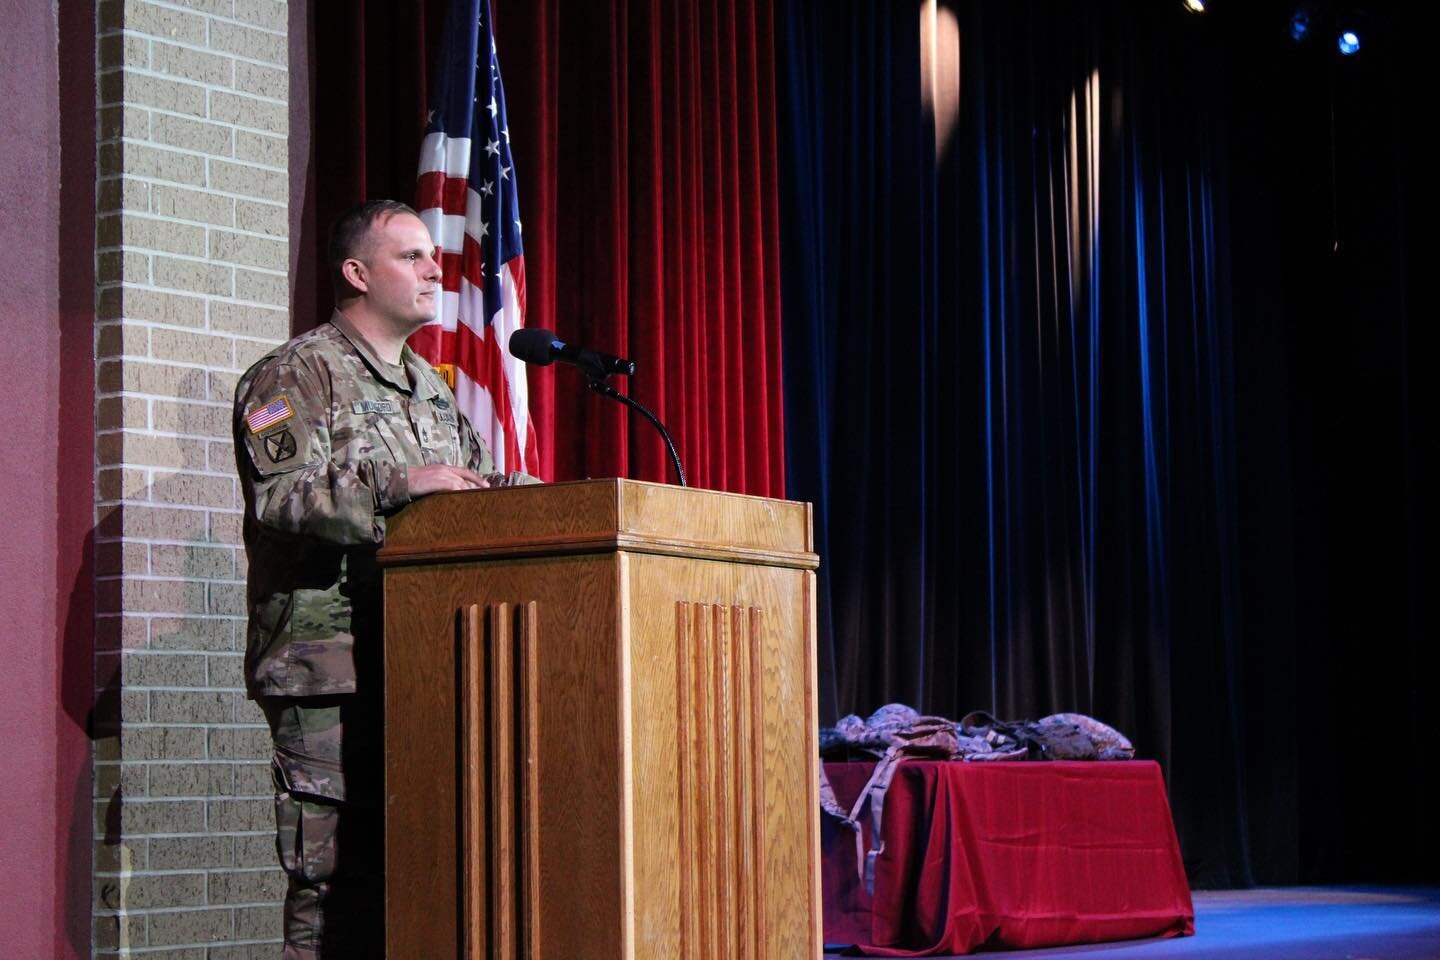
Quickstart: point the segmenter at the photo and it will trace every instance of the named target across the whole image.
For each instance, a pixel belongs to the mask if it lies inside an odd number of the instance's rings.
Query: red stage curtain
[[[553,329],[563,339],[633,358],[640,368],[628,391],[669,426],[693,486],[772,496],[784,496],[773,22],[770,4],[754,0],[725,4],[678,0],[605,0],[562,6],[555,0],[495,0],[495,20],[524,220],[528,325]],[[431,0],[398,16],[391,5],[315,6],[313,140],[317,224],[363,196],[413,197],[415,162],[423,121],[420,52],[437,40],[443,5]],[[590,395],[574,370],[532,372],[532,411],[540,437],[541,475],[555,480],[616,476],[661,480],[671,476],[664,447],[654,430],[617,405]]]

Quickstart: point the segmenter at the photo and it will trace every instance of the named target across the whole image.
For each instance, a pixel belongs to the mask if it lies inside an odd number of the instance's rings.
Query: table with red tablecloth
[[[883,849],[875,861],[873,897],[857,872],[855,833],[837,818],[822,814],[822,882],[826,944],[856,944],[862,954],[876,956],[917,956],[967,953],[980,946],[1026,948],[1194,933],[1194,913],[1160,769],[1155,762],[949,762],[906,760],[896,770],[883,804]],[[870,777],[872,763],[827,763],[825,769],[840,805],[848,810]],[[871,846],[868,805],[861,813],[866,849]]]

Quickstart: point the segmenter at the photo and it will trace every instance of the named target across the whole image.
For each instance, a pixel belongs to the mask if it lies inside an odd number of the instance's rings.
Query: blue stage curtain
[[[1178,711],[1238,745],[1240,721],[1222,683],[1237,676],[1234,379],[1225,284],[1223,182],[1196,68],[1202,50],[1175,41],[1167,16],[1093,5],[967,4],[956,7],[840,2],[781,4],[782,217],[789,494],[813,502],[820,552],[822,722],[898,699],[955,718],[976,707],[1014,718],[1071,710],[1094,714],[1127,732],[1174,776],[1185,761],[1187,726],[1174,722]],[[937,146],[935,115],[921,96],[920,19],[950,22],[959,41],[959,107],[952,138]],[[1232,763],[1209,788],[1219,844],[1241,844],[1238,768]],[[1223,686],[1206,694],[1175,677],[1197,669]]]

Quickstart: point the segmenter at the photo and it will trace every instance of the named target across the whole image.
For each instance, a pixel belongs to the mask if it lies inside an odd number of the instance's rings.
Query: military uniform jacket
[[[409,503],[408,467],[429,464],[465,466],[499,484],[531,481],[525,474],[495,475],[491,453],[458,410],[448,385],[434,369],[405,346],[398,368],[382,361],[338,311],[330,321],[274,350],[249,369],[237,385],[234,425],[235,453],[245,501],[244,539],[249,561],[246,678],[250,696],[312,696],[356,691],[357,656],[379,659],[381,586],[374,559],[385,532],[385,516]]]

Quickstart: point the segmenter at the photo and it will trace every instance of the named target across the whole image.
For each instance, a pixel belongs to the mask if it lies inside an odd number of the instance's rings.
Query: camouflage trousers
[[[284,960],[359,960],[384,957],[383,748],[379,705],[353,694],[327,697],[267,697],[260,700],[275,742],[274,763],[277,856],[289,879],[284,915]]]

